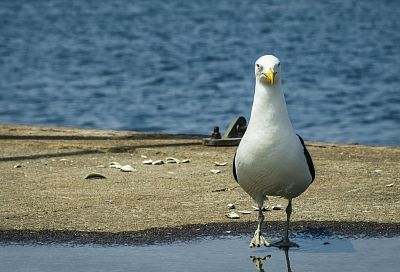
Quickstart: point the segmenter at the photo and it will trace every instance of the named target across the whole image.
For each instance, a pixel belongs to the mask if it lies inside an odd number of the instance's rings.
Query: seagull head
[[[255,64],[255,74],[257,81],[259,81],[262,85],[269,86],[273,86],[279,84],[281,79],[281,71],[280,62],[278,58],[272,55],[264,55],[257,60]]]

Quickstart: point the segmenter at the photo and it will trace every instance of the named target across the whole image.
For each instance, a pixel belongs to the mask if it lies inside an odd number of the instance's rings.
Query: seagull
[[[272,55],[264,55],[255,62],[255,75],[256,79],[254,99],[249,123],[235,154],[233,161],[233,174],[235,179],[244,190],[248,194],[255,200],[258,206],[258,226],[249,247],[271,246],[286,247],[299,247],[296,243],[289,241],[289,230],[290,218],[292,211],[292,199],[302,194],[315,179],[315,169],[310,154],[306,148],[303,139],[295,133],[287,111],[282,85],[281,63],[278,58]],[[269,243],[262,234],[261,227],[264,220],[263,205],[268,196],[279,196],[288,200],[286,211],[287,216],[286,227],[283,239],[273,244]]]

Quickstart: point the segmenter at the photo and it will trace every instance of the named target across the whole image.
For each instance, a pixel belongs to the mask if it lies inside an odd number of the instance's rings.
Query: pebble
[[[64,158],[63,158],[58,161],[62,162],[61,161],[65,162],[69,162],[69,160]]]
[[[213,172],[211,173],[217,174],[222,172],[219,170],[213,169],[209,171]]]
[[[83,178],[86,179],[105,179],[106,177],[100,174],[96,173],[91,173],[87,175]]]
[[[215,166],[225,166],[229,163],[225,162],[218,162],[216,161],[214,162]]]
[[[226,213],[226,217],[230,218],[231,219],[239,219],[240,218],[239,214],[238,214],[235,212],[231,212],[227,214]]]
[[[150,164],[155,165],[160,165],[164,164],[164,161],[160,160],[155,160],[157,161],[154,161]]]
[[[230,209],[235,209],[235,205],[231,203],[226,205],[228,206],[227,207]]]
[[[104,165],[98,165],[95,167],[100,168],[106,168],[106,166]]]
[[[14,168],[21,168],[23,166],[21,164],[18,164],[14,165]]]
[[[145,159],[149,158],[147,156],[143,155],[141,155],[141,158]]]
[[[125,165],[123,166],[119,169],[123,172],[132,172],[137,170],[135,169],[130,165]]]

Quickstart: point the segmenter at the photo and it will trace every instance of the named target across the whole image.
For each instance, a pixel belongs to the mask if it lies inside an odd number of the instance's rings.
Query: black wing
[[[315,170],[312,159],[310,155],[310,154],[306,148],[305,143],[304,145],[304,140],[302,139],[300,135],[296,134],[300,140],[304,150],[304,154],[306,158],[309,170],[312,177],[312,181],[310,182],[313,182],[315,178]]]
[[[237,183],[238,181],[236,170],[235,162],[236,156],[236,152],[235,152],[233,160],[233,175],[236,181]]]

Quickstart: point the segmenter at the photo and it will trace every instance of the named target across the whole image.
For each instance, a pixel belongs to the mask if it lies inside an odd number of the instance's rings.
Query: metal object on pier
[[[203,145],[212,146],[237,146],[239,143],[245,132],[247,127],[247,123],[246,119],[242,116],[236,118],[231,122],[223,135],[221,136],[218,126],[214,128],[213,132],[210,138],[203,138]]]

